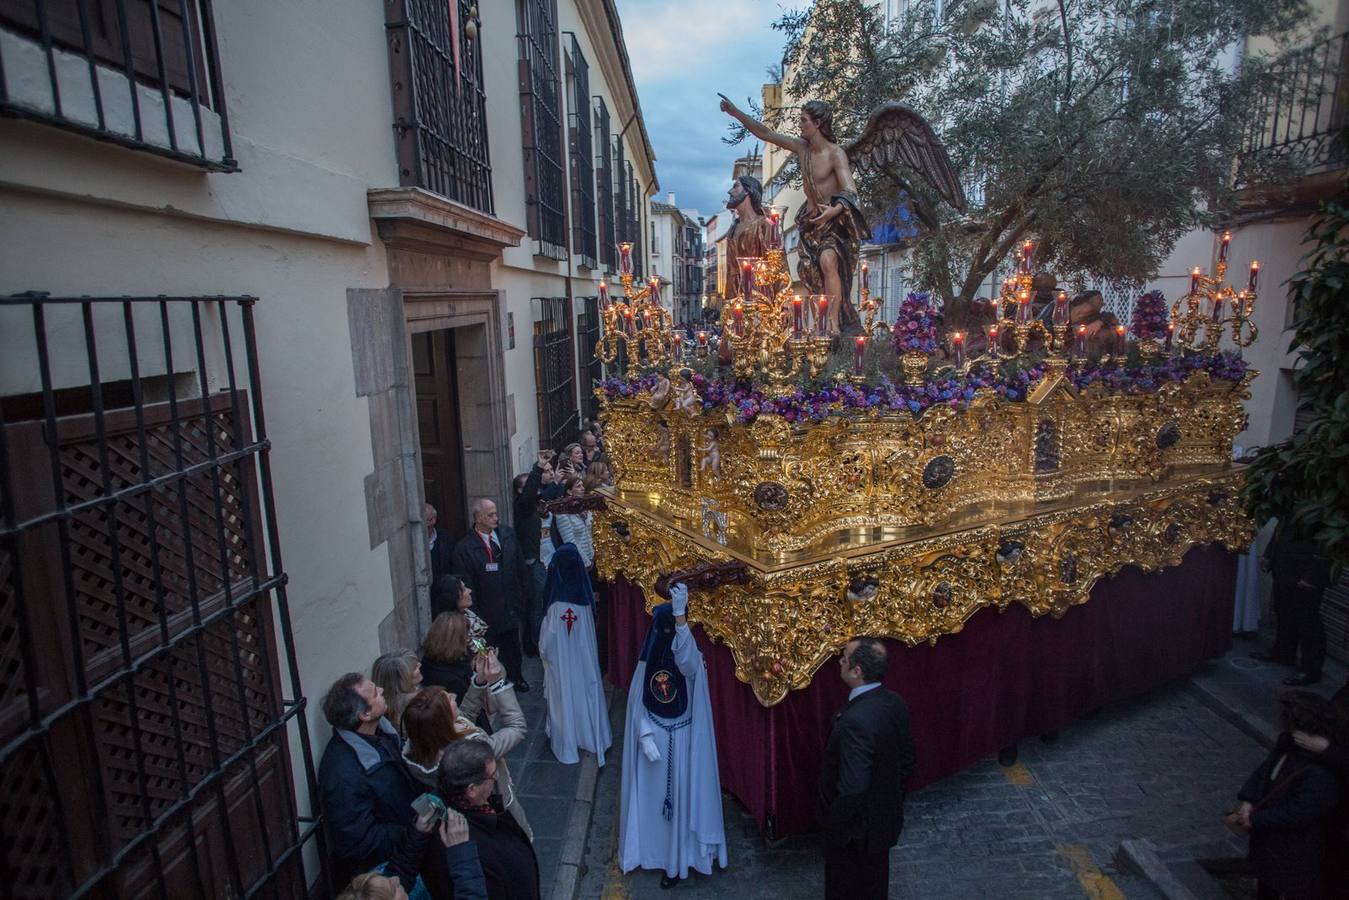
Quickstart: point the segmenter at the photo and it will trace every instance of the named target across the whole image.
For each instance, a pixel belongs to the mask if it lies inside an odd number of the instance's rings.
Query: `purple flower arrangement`
[[[896,384],[883,377],[879,384],[858,386],[848,384],[828,385],[813,389],[798,385],[792,393],[774,398],[751,381],[729,378],[709,379],[697,373],[691,379],[706,411],[725,408],[734,409],[737,422],[748,424],[763,415],[778,415],[788,422],[820,422],[832,415],[853,415],[871,410],[905,412],[917,417],[930,407],[945,405],[958,411],[967,407],[978,391],[987,390],[1010,402],[1023,401],[1045,372],[1041,363],[1021,368],[1005,365],[995,369],[982,361],[961,375],[948,367],[920,386]],[[1097,364],[1071,364],[1066,375],[1078,390],[1099,382],[1107,393],[1150,393],[1171,382],[1180,382],[1196,372],[1205,370],[1212,378],[1238,382],[1246,375],[1246,363],[1232,353],[1208,356],[1169,356],[1128,367],[1104,367]],[[631,398],[656,386],[656,376],[649,374],[633,379],[609,378],[600,383],[608,400]]]
[[[1141,295],[1134,305],[1131,327],[1132,333],[1137,340],[1161,340],[1165,338],[1168,315],[1166,299],[1160,290],[1154,290]]]
[[[900,354],[912,351],[917,351],[929,354],[935,353],[938,348],[937,320],[930,302],[930,295],[924,292],[909,293],[900,306],[899,314],[893,328],[895,351]]]

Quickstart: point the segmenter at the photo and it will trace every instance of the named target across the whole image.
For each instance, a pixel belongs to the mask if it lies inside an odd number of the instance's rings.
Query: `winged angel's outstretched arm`
[[[792,152],[800,152],[803,142],[801,138],[774,132],[765,125],[742,111],[728,98],[723,94],[717,94],[721,98],[720,109],[737,120],[753,135],[757,138]]]

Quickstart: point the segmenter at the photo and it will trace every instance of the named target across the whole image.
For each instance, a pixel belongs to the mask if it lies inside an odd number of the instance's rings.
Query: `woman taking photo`
[[[514,691],[493,651],[488,651],[473,658],[473,678],[462,704],[457,704],[453,695],[437,686],[425,687],[409,702],[403,717],[405,737],[403,759],[412,777],[432,791],[436,790],[439,768],[445,749],[457,740],[481,740],[489,745],[498,763],[498,783],[504,808],[533,839],[525,814],[517,799],[504,756],[527,737],[527,725]],[[483,708],[490,695],[497,712],[493,717],[491,735],[474,725],[473,720]]]
[[[443,612],[435,617],[423,642],[421,651],[423,686],[439,686],[449,691],[458,698],[462,698],[468,690],[473,672],[468,619],[458,612]]]
[[[592,532],[592,513],[589,509],[572,513],[554,512],[554,524],[560,539],[559,544],[571,543],[575,545],[589,571],[593,567],[594,554]],[[578,499],[587,495],[586,485],[582,478],[575,476],[570,476],[564,480],[564,499]]]

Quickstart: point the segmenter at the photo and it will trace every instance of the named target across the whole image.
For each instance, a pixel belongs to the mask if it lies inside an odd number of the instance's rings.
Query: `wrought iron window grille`
[[[80,135],[211,171],[232,172],[240,168],[233,154],[211,0],[0,0],[0,115],[34,121]]]
[[[561,89],[556,0],[518,0],[519,81],[521,102],[528,233],[534,241],[534,254],[558,260],[566,259],[568,247],[566,197],[567,185],[563,161]]]
[[[470,39],[468,26],[476,5],[474,0],[387,0],[386,6],[386,37],[388,44],[394,112],[394,129],[401,186],[420,187],[487,214],[495,215],[486,111],[481,39]],[[451,8],[457,15],[457,22],[450,19]]]
[[[577,370],[575,365],[571,301],[566,297],[533,298],[535,312],[534,331],[535,370],[541,447],[551,447],[558,450],[574,439],[579,429],[579,417],[576,399],[576,384]]]
[[[576,298],[583,305],[578,320],[578,374],[582,417],[593,422],[599,414],[599,404],[594,392],[596,387],[603,378],[603,365],[596,355],[596,350],[602,331],[602,321],[599,311],[597,296]]]
[[[594,269],[598,266],[595,185],[588,66],[575,35],[572,34],[569,61],[569,130],[572,202],[572,242],[582,267]]]
[[[596,186],[596,201],[598,225],[599,260],[608,273],[617,269],[616,247],[618,239],[615,224],[615,208],[613,155],[609,152],[612,142],[609,112],[602,98],[595,97]]]
[[[254,317],[255,297],[55,297],[32,294],[0,299],[0,325],[31,391],[0,398],[0,662],[6,677],[0,683],[0,815],[8,890],[20,896],[295,897],[307,897],[302,852],[312,840],[323,855],[320,816],[300,814],[291,774],[293,740],[311,798],[318,797],[278,536]]]

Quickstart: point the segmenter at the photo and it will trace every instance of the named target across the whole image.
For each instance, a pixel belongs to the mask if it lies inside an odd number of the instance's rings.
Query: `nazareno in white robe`
[[[624,873],[638,867],[662,871],[672,877],[686,878],[690,868],[711,875],[714,860],[724,869],[728,862],[713,722],[704,661],[687,625],[677,626],[672,646],[676,664],[686,680],[689,700],[685,714],[676,720],[661,719],[648,712],[643,702],[647,662],[639,660],[630,685],[623,752],[618,849],[620,867]],[[661,758],[651,761],[640,747],[643,736],[654,742]],[[667,774],[673,808],[669,821],[662,813],[667,792]],[[672,744],[674,767],[670,770]]]
[[[599,766],[604,766],[604,753],[612,744],[612,735],[598,663],[593,611],[593,606],[559,600],[551,603],[546,611],[540,632],[539,651],[544,667],[545,695],[548,711],[546,728],[553,754],[562,763],[571,764],[579,761],[579,749],[589,750],[597,756]]]

